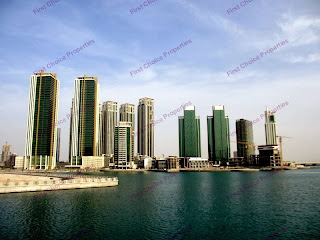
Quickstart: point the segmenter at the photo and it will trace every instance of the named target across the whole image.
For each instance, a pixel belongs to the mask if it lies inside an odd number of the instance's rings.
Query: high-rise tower
[[[134,132],[135,126],[135,108],[134,104],[126,103],[125,104],[121,104],[120,109],[120,121],[131,122],[132,124],[132,128]]]
[[[277,145],[276,132],[276,126],[275,113],[271,111],[268,111],[268,107],[265,112],[265,129],[266,145]]]
[[[151,157],[155,156],[154,155],[154,124],[153,126],[154,118],[154,100],[150,98],[143,98],[139,100],[138,111],[138,153],[141,155],[145,155]]]
[[[115,165],[117,168],[121,168],[126,169],[132,166],[133,158],[133,146],[132,141],[134,137],[132,133],[132,123],[130,122],[123,122],[121,120],[115,128],[115,133],[114,146],[115,150],[114,155]]]
[[[246,160],[248,163],[250,159],[250,155],[254,155],[255,153],[255,149],[253,139],[253,129],[252,124],[249,120],[239,119],[240,120],[236,120],[236,124],[237,142],[237,149],[238,157],[244,157],[245,162]]]
[[[118,114],[117,106],[117,102],[111,101],[107,101],[103,103],[101,115],[102,121],[102,154],[106,154],[109,155],[114,154],[114,140],[115,128],[117,124],[117,112]]]
[[[229,127],[229,118],[225,114],[224,106],[212,106],[213,116],[208,116],[207,119],[208,144],[208,154],[209,160],[219,164],[222,161],[227,162],[230,156],[230,150]]]
[[[184,110],[184,116],[179,116],[179,153],[180,157],[201,157],[201,151],[200,128],[200,117],[195,115],[195,107],[193,106],[187,106]]]
[[[56,165],[57,135],[57,131],[59,100],[59,95],[60,83],[55,74],[53,73],[46,73],[42,72],[31,75],[30,82],[29,102],[28,111],[28,115],[26,135],[25,158],[24,169],[54,169]]]
[[[3,157],[0,158],[0,162],[6,164],[9,160],[10,162],[11,150],[11,145],[9,145],[8,146],[7,141],[5,145],[4,144],[2,148],[2,152],[1,156]]]
[[[127,103],[120,105],[120,121],[126,122],[130,122],[131,124],[131,128],[132,134],[134,134],[135,128],[135,108],[134,104]],[[135,137],[132,137],[132,141],[131,139],[132,145],[132,150],[134,153],[134,143]]]
[[[74,96],[72,110],[71,141],[71,165],[76,166],[82,166],[82,156],[95,156],[99,155],[99,101],[99,86],[97,77],[89,77],[85,75],[83,77],[79,77],[75,80],[74,91]]]
[[[229,120],[229,116],[227,116],[225,117],[226,121],[227,135],[228,151],[228,158],[232,157],[231,156],[230,140],[230,129]]]
[[[70,112],[70,116],[68,118],[70,119],[69,132],[69,161],[71,164],[71,159],[72,159],[71,155],[72,151],[72,128],[73,116],[74,112],[73,110],[74,100],[72,97],[72,102]]]
[[[56,158],[56,162],[59,163],[60,159],[60,150],[61,134],[61,128],[57,128],[57,147]]]

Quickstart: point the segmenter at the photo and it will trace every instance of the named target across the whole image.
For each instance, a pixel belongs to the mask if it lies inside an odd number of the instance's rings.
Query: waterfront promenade
[[[27,173],[0,173],[0,193],[12,193],[23,192],[46,191],[58,190],[77,189],[89,188],[106,187],[118,186],[118,178],[99,177],[95,177],[86,175],[81,175],[59,174],[55,173],[35,172]]]

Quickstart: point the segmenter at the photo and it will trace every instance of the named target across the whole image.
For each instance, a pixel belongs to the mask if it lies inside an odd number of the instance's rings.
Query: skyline
[[[30,75],[39,70],[49,63],[66,56],[66,60],[60,61],[50,68],[50,72],[57,73],[57,77],[60,81],[60,106],[58,120],[70,113],[73,93],[74,79],[84,74],[98,77],[101,89],[99,103],[106,101],[116,101],[120,105],[124,103],[132,103],[137,107],[139,98],[149,97],[155,100],[155,120],[189,101],[195,106],[201,119],[201,142],[202,156],[207,158],[207,132],[206,119],[213,105],[224,105],[230,120],[230,134],[235,130],[235,120],[243,118],[251,121],[260,117],[267,105],[270,110],[287,101],[289,105],[276,112],[278,134],[293,137],[284,141],[284,158],[289,161],[318,161],[315,151],[320,130],[317,123],[320,116],[317,95],[319,88],[319,38],[320,20],[318,14],[320,6],[316,0],[310,0],[302,3],[298,1],[255,1],[229,14],[227,10],[237,5],[241,1],[219,2],[204,1],[197,3],[180,0],[174,3],[164,0],[154,2],[144,9],[134,14],[129,13],[132,8],[139,6],[140,1],[97,1],[88,5],[83,1],[60,1],[42,11],[34,13],[34,9],[46,4],[46,1],[1,1],[0,6],[2,11],[0,35],[2,39],[0,65],[1,75],[0,99],[3,103],[0,108],[1,118],[0,144],[4,144],[7,140],[18,155],[23,155],[26,137],[27,109]],[[180,113],[155,126],[155,155],[178,155],[178,118]],[[158,61],[143,72],[131,77],[130,71],[173,49],[189,38],[193,43],[167,56],[163,61]],[[228,76],[226,72],[287,39],[288,43],[233,75]],[[61,128],[61,153],[60,160],[68,160],[69,132],[70,118],[64,123],[57,126]],[[265,144],[264,127],[264,119],[253,126],[255,144],[261,145]],[[95,43],[67,58],[66,53],[74,51],[90,40]],[[306,113],[309,117],[302,120],[297,117]],[[92,15],[94,18],[83,18],[84,14]],[[231,142],[232,153],[236,144]],[[231,136],[231,141],[235,141],[235,136]],[[103,24],[96,25],[97,20]],[[262,8],[265,14],[260,14]]]

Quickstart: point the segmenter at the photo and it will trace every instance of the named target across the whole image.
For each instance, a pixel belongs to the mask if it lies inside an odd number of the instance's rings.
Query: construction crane
[[[283,149],[282,142],[282,138],[291,138],[293,137],[281,136],[275,136],[279,138],[280,150],[281,164],[282,166],[283,158]]]

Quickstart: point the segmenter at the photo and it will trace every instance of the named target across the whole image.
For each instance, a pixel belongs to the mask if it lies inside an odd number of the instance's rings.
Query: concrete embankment
[[[37,191],[45,191],[58,190],[75,189],[92,188],[103,187],[110,187],[118,185],[118,178],[95,177],[83,175],[76,175],[54,174],[48,174],[45,177],[43,174],[35,173],[35,175],[25,174],[0,174],[0,193],[32,192]]]
[[[233,169],[230,171],[235,172],[256,172],[261,170],[259,169],[252,169],[248,168],[244,168],[242,169]]]
[[[148,169],[101,169],[100,172],[141,172],[148,171]]]
[[[232,169],[224,168],[223,169],[217,168],[182,168],[181,167],[180,172],[230,172],[231,170]]]

